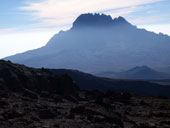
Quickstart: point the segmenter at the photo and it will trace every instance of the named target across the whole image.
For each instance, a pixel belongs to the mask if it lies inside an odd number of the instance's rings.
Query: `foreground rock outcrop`
[[[78,88],[68,75],[60,76],[55,76],[51,74],[48,70],[44,69],[36,69],[28,68],[22,65],[18,65],[8,62],[4,61],[0,61],[0,127],[3,128],[170,128],[170,99],[163,97],[150,97],[138,96],[134,94],[126,93],[116,93],[112,91],[100,92],[96,90],[92,91],[83,90],[79,90]]]

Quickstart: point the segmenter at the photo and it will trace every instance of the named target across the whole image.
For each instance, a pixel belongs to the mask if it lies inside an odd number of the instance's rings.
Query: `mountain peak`
[[[124,17],[120,16],[119,17],[114,19],[114,22],[121,23],[128,23]]]
[[[84,27],[91,26],[89,27],[94,26],[100,26],[98,25],[102,26],[106,26],[110,24],[111,24],[112,20],[111,16],[109,16],[102,14],[96,14],[86,13],[88,14],[83,14],[78,17],[73,24],[73,27],[82,27],[86,26]]]
[[[128,23],[124,18],[120,16],[117,18],[114,19],[114,21],[110,15],[101,14],[97,14],[87,13],[88,14],[83,14],[78,17],[73,24],[73,28],[88,27],[106,27],[112,25],[124,23]]]
[[[128,72],[135,72],[133,71],[138,72],[153,72],[154,70],[147,66],[139,66],[135,67],[127,71]]]

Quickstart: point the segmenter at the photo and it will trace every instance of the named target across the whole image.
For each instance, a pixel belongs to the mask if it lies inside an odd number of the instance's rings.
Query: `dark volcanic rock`
[[[38,113],[38,117],[39,115],[40,119],[50,119],[55,117],[56,115],[52,110],[48,109],[42,109],[44,110],[39,110]]]
[[[127,93],[117,93],[112,91],[108,91],[104,93],[96,90],[92,91],[83,90],[79,90],[69,76],[65,75],[61,75],[55,76],[50,73],[45,69],[33,69],[20,65],[16,65],[9,62],[0,61],[0,79],[4,82],[0,82],[0,128],[170,128],[170,99],[166,98],[158,97],[149,97],[139,96]],[[10,77],[12,81],[7,81]]]
[[[4,117],[4,118],[8,120],[8,119],[12,119],[22,117],[25,115],[24,113],[17,111],[13,109],[11,110],[10,110],[2,114]]]
[[[0,108],[4,108],[6,106],[10,104],[4,99],[1,99],[0,97]]]

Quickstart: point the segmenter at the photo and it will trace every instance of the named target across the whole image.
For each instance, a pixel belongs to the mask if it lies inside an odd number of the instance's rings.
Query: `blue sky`
[[[157,33],[161,32],[170,35],[170,0],[125,0],[107,0],[54,0],[0,0],[0,53],[0,58],[33,49],[40,47],[46,44],[49,39],[56,33],[60,30],[66,30],[70,28],[72,23],[80,14],[90,12],[94,13],[96,12],[108,14],[113,17],[122,16],[126,18],[130,22],[140,28],[145,28],[148,30],[153,31]]]
[[[24,5],[23,0],[1,0],[0,3],[0,19],[1,17],[0,23],[0,27],[3,28],[16,28],[26,26],[24,25],[29,25],[31,22],[32,21],[28,19],[31,17],[28,17],[28,15],[22,11],[16,8]]]

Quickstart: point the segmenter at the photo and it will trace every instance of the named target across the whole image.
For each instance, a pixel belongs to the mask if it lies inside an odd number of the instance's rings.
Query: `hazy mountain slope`
[[[157,80],[166,79],[170,79],[170,74],[168,74],[156,71],[155,70],[150,68],[151,67],[143,66],[140,66],[133,68],[126,71],[117,73],[115,72],[104,72],[96,74],[98,76],[111,78],[126,79],[135,79],[150,80]]]
[[[170,74],[170,66],[165,67],[167,66],[163,67],[159,67],[155,68],[157,70],[161,72],[167,73]]]
[[[62,68],[75,69],[88,72],[98,72],[103,71],[118,70],[122,67],[125,68],[134,67],[138,65],[145,65],[157,67],[162,66],[166,66],[170,64],[170,37],[166,35],[149,32],[143,29],[139,29],[129,23],[122,17],[120,17],[113,19],[110,16],[94,14],[84,14],[79,16],[73,24],[73,26],[70,30],[66,31],[62,31],[58,34],[54,35],[45,47],[31,51],[16,55],[5,58],[6,60],[10,60],[17,63],[25,64],[32,67],[39,67],[58,68]]]

